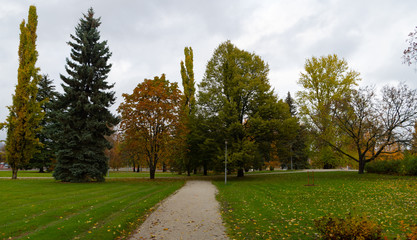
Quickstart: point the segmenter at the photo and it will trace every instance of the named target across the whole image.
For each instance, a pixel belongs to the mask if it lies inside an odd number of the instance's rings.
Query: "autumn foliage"
[[[383,239],[382,234],[382,230],[380,226],[376,223],[372,221],[367,217],[363,216],[353,216],[348,214],[346,218],[341,218],[329,216],[323,217],[315,220],[315,225],[318,230],[322,235],[322,239],[331,240],[356,239],[371,240]]]
[[[19,58],[18,79],[13,99],[13,103],[9,108],[9,115],[7,119],[7,123],[3,123],[2,126],[7,128],[6,153],[7,160],[12,168],[12,179],[16,179],[18,169],[24,167],[38,150],[38,147],[41,145],[36,134],[41,130],[39,124],[44,115],[41,108],[41,104],[36,99],[38,91],[37,84],[40,78],[39,69],[35,65],[37,61],[38,55],[36,48],[36,42],[37,36],[36,32],[37,26],[37,15],[35,6],[30,6],[29,11],[28,20],[27,24],[24,19],[20,26],[20,31]]]
[[[119,106],[118,111],[122,116],[121,128],[131,140],[137,141],[138,150],[145,159],[150,171],[150,178],[154,180],[156,168],[159,162],[169,161],[172,145],[175,133],[181,124],[180,118],[181,106],[180,108],[181,97],[181,93],[176,83],[169,83],[164,74],[160,77],[155,77],[153,80],[147,79],[137,85],[132,94],[123,94],[124,102]]]

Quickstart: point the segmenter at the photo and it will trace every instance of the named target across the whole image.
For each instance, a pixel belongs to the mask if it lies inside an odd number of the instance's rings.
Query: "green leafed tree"
[[[195,150],[197,143],[195,137],[195,116],[196,110],[195,89],[195,85],[193,67],[193,51],[191,47],[186,47],[184,50],[185,60],[181,62],[181,75],[184,92],[181,103],[182,107],[182,120],[184,124],[185,128],[179,129],[185,131],[183,133],[179,133],[176,135],[180,138],[184,138],[183,141],[178,142],[181,147],[178,147],[179,152],[181,152],[184,154],[177,154],[179,164],[178,168],[184,168],[187,172],[188,176],[190,176],[191,171],[196,168],[198,164]]]
[[[71,47],[71,59],[67,59],[66,64],[67,76],[61,75],[64,93],[58,97],[56,104],[57,111],[54,117],[56,133],[54,139],[57,149],[57,165],[54,172],[54,177],[58,180],[66,182],[104,181],[104,177],[108,169],[108,159],[105,155],[105,148],[109,149],[111,146],[105,137],[112,134],[112,127],[119,123],[119,119],[110,112],[109,108],[115,101],[115,93],[111,90],[114,85],[107,82],[107,78],[112,66],[108,62],[111,55],[106,41],[100,41],[100,34],[98,29],[101,24],[100,18],[94,18],[94,12],[91,7],[86,14],[84,14],[75,30],[75,35],[71,35],[72,41],[68,42]]]
[[[37,15],[35,6],[30,6],[27,24],[24,19],[20,26],[20,41],[18,53],[19,57],[18,80],[13,98],[13,102],[9,109],[9,115],[6,123],[2,124],[7,128],[6,151],[6,156],[8,162],[12,168],[12,179],[16,179],[17,175],[18,169],[26,165],[36,152],[40,143],[37,134],[40,130],[39,124],[43,117],[41,105],[36,98],[38,90],[37,85],[40,77],[38,73],[40,69],[35,66],[38,58],[38,53],[36,49],[37,29]]]
[[[346,99],[346,96],[350,96],[350,93],[360,80],[359,73],[349,69],[347,63],[344,59],[340,59],[337,55],[327,55],[329,56],[315,57],[306,60],[304,72],[302,72],[298,84],[302,86],[303,90],[297,92],[297,100],[300,107],[299,112],[304,122],[315,135],[315,139],[313,146],[317,154],[316,158],[316,162],[320,162],[320,167],[330,168],[335,167],[340,164],[337,160],[341,158],[325,143],[332,139],[338,138],[339,145],[343,143],[344,134],[339,132],[332,122],[332,115],[331,110],[335,103],[341,99]]]
[[[309,167],[308,160],[308,139],[309,135],[307,130],[305,126],[300,123],[299,119],[296,115],[297,111],[297,108],[295,104],[295,100],[291,96],[290,92],[288,92],[285,102],[288,104],[290,113],[292,117],[296,120],[297,124],[296,133],[295,137],[289,142],[286,143],[289,144],[287,149],[289,152],[287,159],[287,165],[289,162],[293,169],[303,169]]]
[[[283,101],[278,101],[269,84],[268,75],[269,70],[268,66],[258,55],[239,49],[229,41],[219,45],[207,65],[204,77],[199,86],[199,113],[205,121],[203,122],[207,137],[203,145],[211,155],[217,150],[213,160],[216,166],[222,167],[224,159],[224,144],[226,139],[228,143],[228,158],[230,169],[236,169],[239,176],[244,176],[244,170],[255,167],[265,160],[260,153],[260,143],[270,140],[274,133],[278,133],[277,128],[287,118],[279,114],[287,111],[289,115],[288,107]],[[280,111],[284,107],[286,111]]]

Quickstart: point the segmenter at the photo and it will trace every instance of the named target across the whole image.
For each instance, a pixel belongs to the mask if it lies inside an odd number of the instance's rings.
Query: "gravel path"
[[[219,204],[215,198],[217,190],[211,182],[207,181],[199,181],[188,181],[185,186],[160,204],[157,210],[150,215],[131,238],[131,240],[142,239],[219,239],[228,239],[222,221],[219,208]]]

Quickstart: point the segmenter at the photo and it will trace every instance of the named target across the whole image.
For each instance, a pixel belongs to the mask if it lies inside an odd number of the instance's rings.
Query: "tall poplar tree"
[[[64,93],[58,97],[57,104],[58,110],[55,117],[56,128],[57,164],[54,173],[55,179],[68,182],[104,181],[104,177],[108,169],[108,159],[105,155],[105,149],[111,147],[105,136],[109,136],[114,132],[110,129],[119,122],[118,118],[111,113],[108,108],[115,102],[114,92],[110,90],[115,84],[109,84],[106,80],[111,69],[111,65],[108,61],[111,55],[106,41],[100,41],[100,34],[97,28],[101,25],[100,18],[94,18],[94,12],[91,7],[86,14],[84,14],[75,30],[75,35],[70,35],[73,41],[68,43],[71,47],[71,59],[67,58],[66,71],[68,76],[61,75]]]
[[[193,157],[196,147],[197,143],[194,140],[193,136],[195,133],[194,129],[195,109],[196,105],[195,96],[195,85],[193,67],[193,51],[191,47],[185,47],[184,52],[185,58],[185,62],[181,60],[181,72],[182,84],[184,89],[184,93],[182,96],[182,105],[184,126],[186,126],[185,130],[185,136],[181,136],[184,134],[177,134],[179,139],[180,138],[184,137],[184,148],[179,150],[184,153],[181,154],[182,162],[187,172],[188,176],[190,176],[191,171],[194,167],[195,170],[197,166],[196,162],[197,158]],[[191,151],[192,148],[194,151]]]
[[[12,179],[16,179],[19,168],[28,163],[37,150],[37,148],[40,144],[36,134],[40,131],[39,123],[43,117],[41,106],[36,98],[38,90],[37,85],[40,78],[38,74],[40,69],[35,66],[38,57],[38,53],[36,49],[36,42],[37,36],[36,32],[37,26],[37,15],[35,6],[30,6],[27,24],[24,19],[20,25],[20,41],[18,53],[19,57],[18,80],[13,98],[13,102],[9,109],[9,115],[6,123],[2,125],[7,127],[6,152],[7,161],[12,168]]]
[[[182,62],[181,60],[181,72],[182,82],[184,90],[183,101],[183,105],[186,110],[187,111],[185,111],[188,116],[192,115],[195,111],[195,103],[196,105],[195,96],[195,85],[193,67],[193,51],[191,47],[185,47],[184,51],[185,59],[185,65],[183,60]]]

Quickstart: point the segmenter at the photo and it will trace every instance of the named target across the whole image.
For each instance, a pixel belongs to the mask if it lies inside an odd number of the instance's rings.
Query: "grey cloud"
[[[192,0],[172,1],[168,0],[152,1],[71,0],[67,1],[55,0],[41,1],[37,0],[25,1],[3,0],[0,10],[0,69],[2,73],[0,80],[0,121],[4,121],[8,113],[6,106],[10,104],[16,82],[17,68],[18,27],[22,19],[27,17],[27,11],[30,4],[36,4],[39,16],[38,35],[39,66],[42,73],[48,74],[54,80],[56,85],[60,84],[59,74],[64,74],[65,58],[69,57],[70,47],[66,44],[79,20],[89,7],[93,7],[97,15],[102,17],[101,35],[103,40],[107,40],[113,54],[111,61],[114,65],[108,81],[117,83],[115,89],[118,101],[111,109],[115,110],[120,102],[122,93],[130,93],[137,84],[145,78],[151,78],[166,72],[168,80],[180,82],[179,64],[183,56],[184,46],[193,46],[195,72],[197,83],[203,77],[206,64],[215,49],[220,43],[229,39],[239,47],[259,55],[268,62],[271,70],[271,84],[284,98],[287,91],[294,93],[297,89],[296,82],[303,67],[306,58],[335,53],[347,59],[350,66],[361,72],[365,83],[384,83],[396,78],[412,83],[417,76],[412,67],[407,67],[401,64],[401,54],[407,34],[417,25],[417,2],[413,0],[401,1],[332,1],[328,0],[306,1],[258,1],[254,0],[242,1],[198,1]],[[5,133],[0,133],[0,139],[5,139]]]

